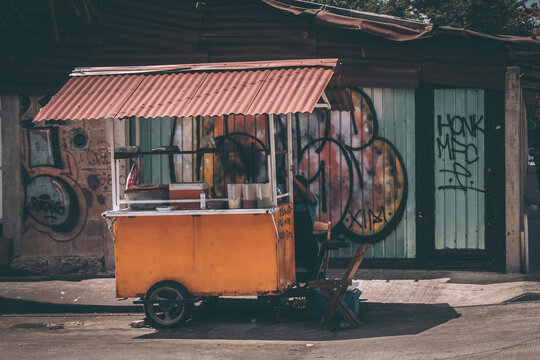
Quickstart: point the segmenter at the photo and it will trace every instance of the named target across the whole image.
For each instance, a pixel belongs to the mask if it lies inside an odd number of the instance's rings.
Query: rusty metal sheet
[[[183,74],[178,74],[156,75],[146,76],[143,82],[126,103],[118,114],[118,118],[133,116],[148,118],[160,116],[180,116],[175,114],[180,114],[184,110],[204,81],[207,75],[203,73],[187,73]],[[123,75],[129,77],[133,75]]]
[[[107,68],[77,70],[80,76],[73,77],[37,116],[34,121],[51,120],[117,118],[135,116],[149,118],[172,116],[213,116],[227,114],[240,114],[251,115],[267,113],[280,114],[291,112],[312,112],[325,89],[329,87],[331,101],[336,103],[335,108],[342,110],[351,109],[344,83],[339,72],[335,67],[337,59],[274,61],[243,63],[186,65],[180,72],[159,74],[131,74],[146,69],[152,72],[166,67],[161,66],[150,69],[145,67]],[[130,74],[118,75],[100,75],[106,73],[121,74],[123,69]]]
[[[318,101],[331,78],[334,72],[332,69],[316,68],[303,68],[301,69],[284,69],[271,71],[267,79],[257,95],[253,100],[248,112],[250,114],[260,114],[264,113],[283,114],[291,112],[306,112],[311,113]]]
[[[199,89],[186,108],[183,116],[235,114],[250,114],[249,109],[249,105],[256,100],[260,90],[265,84],[266,79],[273,70],[266,70],[264,71],[242,71],[226,72],[208,73],[205,83]]]
[[[261,0],[270,6],[295,15],[303,15],[307,17],[312,17],[315,22],[333,27],[350,30],[363,31],[372,35],[378,36],[395,41],[401,41],[414,40],[428,37],[431,33],[433,25],[411,20],[385,15],[377,14],[355,10],[330,7],[326,5],[306,2],[281,0]]]
[[[82,81],[76,78],[71,78],[62,88],[50,101],[46,106],[41,109],[36,119],[60,119],[65,120],[86,119],[115,118],[120,110],[127,100],[144,79],[144,76],[138,75],[130,76],[88,77]]]

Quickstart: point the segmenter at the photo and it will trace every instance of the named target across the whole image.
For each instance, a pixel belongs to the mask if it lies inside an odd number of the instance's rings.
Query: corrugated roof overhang
[[[325,91],[333,110],[352,110],[352,102],[340,73],[338,59],[315,59],[309,60],[265,61],[255,62],[169,65],[165,66],[78,68],[72,73],[72,77],[38,114],[34,121],[51,120],[73,120],[123,118],[132,116],[150,118],[170,116],[214,116],[228,114],[282,114],[300,112],[312,112]]]

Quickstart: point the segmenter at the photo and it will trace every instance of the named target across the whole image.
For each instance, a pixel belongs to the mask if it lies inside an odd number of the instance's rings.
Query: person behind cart
[[[300,174],[293,177],[294,183],[294,222],[295,244],[295,260],[298,267],[304,267],[307,271],[307,281],[315,279],[318,271],[318,253],[319,249],[313,231],[318,204],[318,199],[316,195],[312,194],[309,190],[309,184],[306,178]],[[291,174],[294,175],[293,169]]]

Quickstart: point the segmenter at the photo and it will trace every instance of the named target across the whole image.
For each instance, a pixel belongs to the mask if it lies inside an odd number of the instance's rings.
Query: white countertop
[[[238,214],[275,214],[280,209],[277,207],[270,207],[272,208],[248,209],[207,209],[203,210],[199,209],[195,210],[151,210],[135,211],[131,210],[105,211],[101,216],[108,217],[125,217],[148,216],[163,216],[186,215],[194,216],[209,215]]]

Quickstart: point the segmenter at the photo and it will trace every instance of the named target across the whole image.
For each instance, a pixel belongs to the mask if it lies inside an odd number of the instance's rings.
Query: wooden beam
[[[520,262],[521,200],[520,196],[521,192],[521,158],[520,154],[521,148],[521,105],[522,103],[520,81],[520,71],[519,67],[507,67],[506,76],[505,103],[505,175],[506,190],[505,199],[506,228],[505,232],[506,236],[506,273],[516,273],[520,271]]]
[[[21,198],[22,180],[21,168],[20,143],[19,98],[17,94],[11,94],[7,95],[0,95],[0,108],[2,151],[2,196],[3,218],[3,237],[11,239],[11,254],[12,258],[20,256],[22,251],[21,237],[22,227],[22,219],[23,211]]]
[[[58,44],[60,44],[59,34],[56,16],[55,8],[54,4],[54,0],[49,0],[49,4],[51,13],[51,17],[54,31],[56,42]]]

